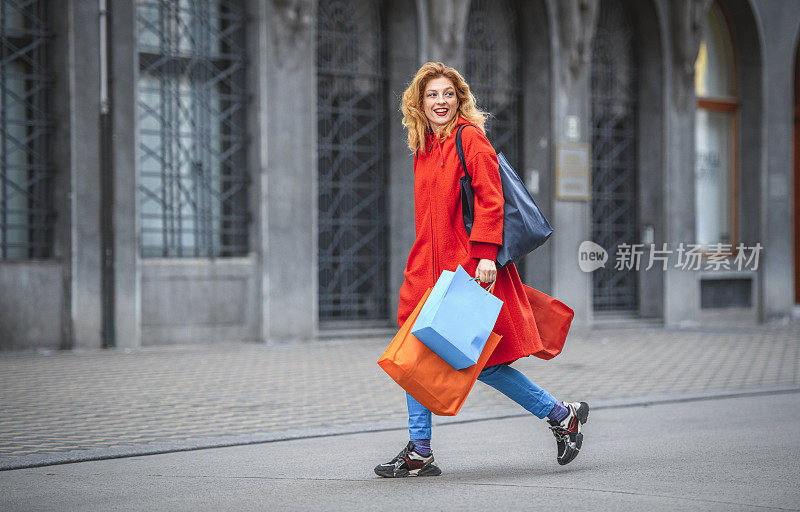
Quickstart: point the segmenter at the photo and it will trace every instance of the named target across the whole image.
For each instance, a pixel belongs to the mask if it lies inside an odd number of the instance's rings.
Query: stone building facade
[[[439,59],[463,71],[482,107],[492,113],[487,135],[510,159],[556,230],[553,238],[519,265],[525,281],[574,307],[577,325],[646,321],[674,327],[753,324],[790,318],[800,298],[799,259],[800,5],[794,0],[125,0],[0,0],[0,349],[128,347],[233,341],[290,342],[328,337],[392,332],[405,259],[413,239],[412,161],[400,121],[399,96],[422,62]],[[608,253],[606,265],[591,272],[581,268],[582,242],[593,241]]]

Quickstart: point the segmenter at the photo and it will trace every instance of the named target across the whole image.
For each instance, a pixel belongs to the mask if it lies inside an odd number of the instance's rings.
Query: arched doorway
[[[386,152],[386,79],[382,22],[378,5],[368,0],[337,0],[319,3],[317,31],[318,141],[318,204],[319,320],[323,327],[336,323],[357,321],[361,327],[370,321],[386,322],[388,317],[388,230]]]
[[[638,179],[637,175],[638,149],[637,139],[638,127],[638,74],[634,22],[625,2],[621,0],[602,0],[597,28],[592,49],[591,78],[592,158],[591,239],[605,248],[612,258],[620,244],[631,244],[638,241]],[[636,312],[638,308],[638,280],[635,270],[616,270],[612,264],[593,272],[593,309],[597,312]]]

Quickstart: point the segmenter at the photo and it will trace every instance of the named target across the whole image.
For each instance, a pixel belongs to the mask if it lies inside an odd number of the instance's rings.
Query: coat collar
[[[453,130],[448,138],[453,137],[457,130],[459,126],[472,124],[466,119],[459,115],[457,119]],[[434,132],[429,130],[426,135],[426,143],[429,148],[436,139]]]

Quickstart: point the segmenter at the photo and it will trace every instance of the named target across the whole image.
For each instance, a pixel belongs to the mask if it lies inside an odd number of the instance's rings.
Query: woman
[[[589,406],[585,403],[561,403],[508,364],[533,353],[538,332],[529,303],[514,264],[497,270],[495,262],[503,231],[503,196],[496,154],[483,131],[486,114],[477,109],[474,96],[458,71],[443,64],[429,62],[422,66],[404,93],[402,102],[403,124],[408,130],[409,147],[414,153],[414,193],[416,238],[409,255],[400,294],[398,313],[399,326],[404,323],[428,288],[432,287],[443,270],[455,270],[458,264],[485,284],[497,280],[493,293],[504,302],[494,330],[503,337],[478,378],[494,387],[540,419],[546,419],[557,440],[557,461],[562,465],[572,462],[582,445],[581,425],[587,421]],[[374,471],[381,477],[432,476],[441,475],[430,448],[431,430],[431,412],[407,394],[410,441],[398,455],[388,462],[377,466]],[[456,129],[463,124],[473,125],[461,130],[464,153],[475,194],[473,227],[470,236],[466,232],[462,218],[459,179],[464,175],[455,146]]]

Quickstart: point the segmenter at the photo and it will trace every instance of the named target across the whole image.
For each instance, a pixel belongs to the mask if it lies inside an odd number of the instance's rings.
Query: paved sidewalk
[[[402,428],[406,420],[404,394],[375,363],[389,339],[327,341],[295,346],[270,346],[250,344],[65,353],[0,355],[0,469],[68,460],[78,460],[346,432]],[[514,365],[559,399],[615,404],[730,393],[800,388],[800,322],[746,329],[672,330],[643,327],[578,331],[571,333],[564,352],[550,362],[527,357]],[[494,390],[478,382],[457,420],[523,414],[521,409]]]
[[[531,416],[439,426],[435,429],[433,444],[442,476],[429,478],[383,479],[373,474],[373,467],[397,453],[405,443],[404,432],[369,432],[338,436],[115,459],[0,472],[0,511],[152,512],[157,511],[315,511],[372,512],[381,510],[472,511],[507,511],[634,512],[733,512],[800,510],[800,445],[792,441],[800,434],[800,392],[779,395],[731,398],[590,411],[580,455],[566,467],[556,464],[556,443],[545,423]],[[765,417],[769,426],[778,435],[765,435]],[[698,421],[698,410],[715,421]]]

